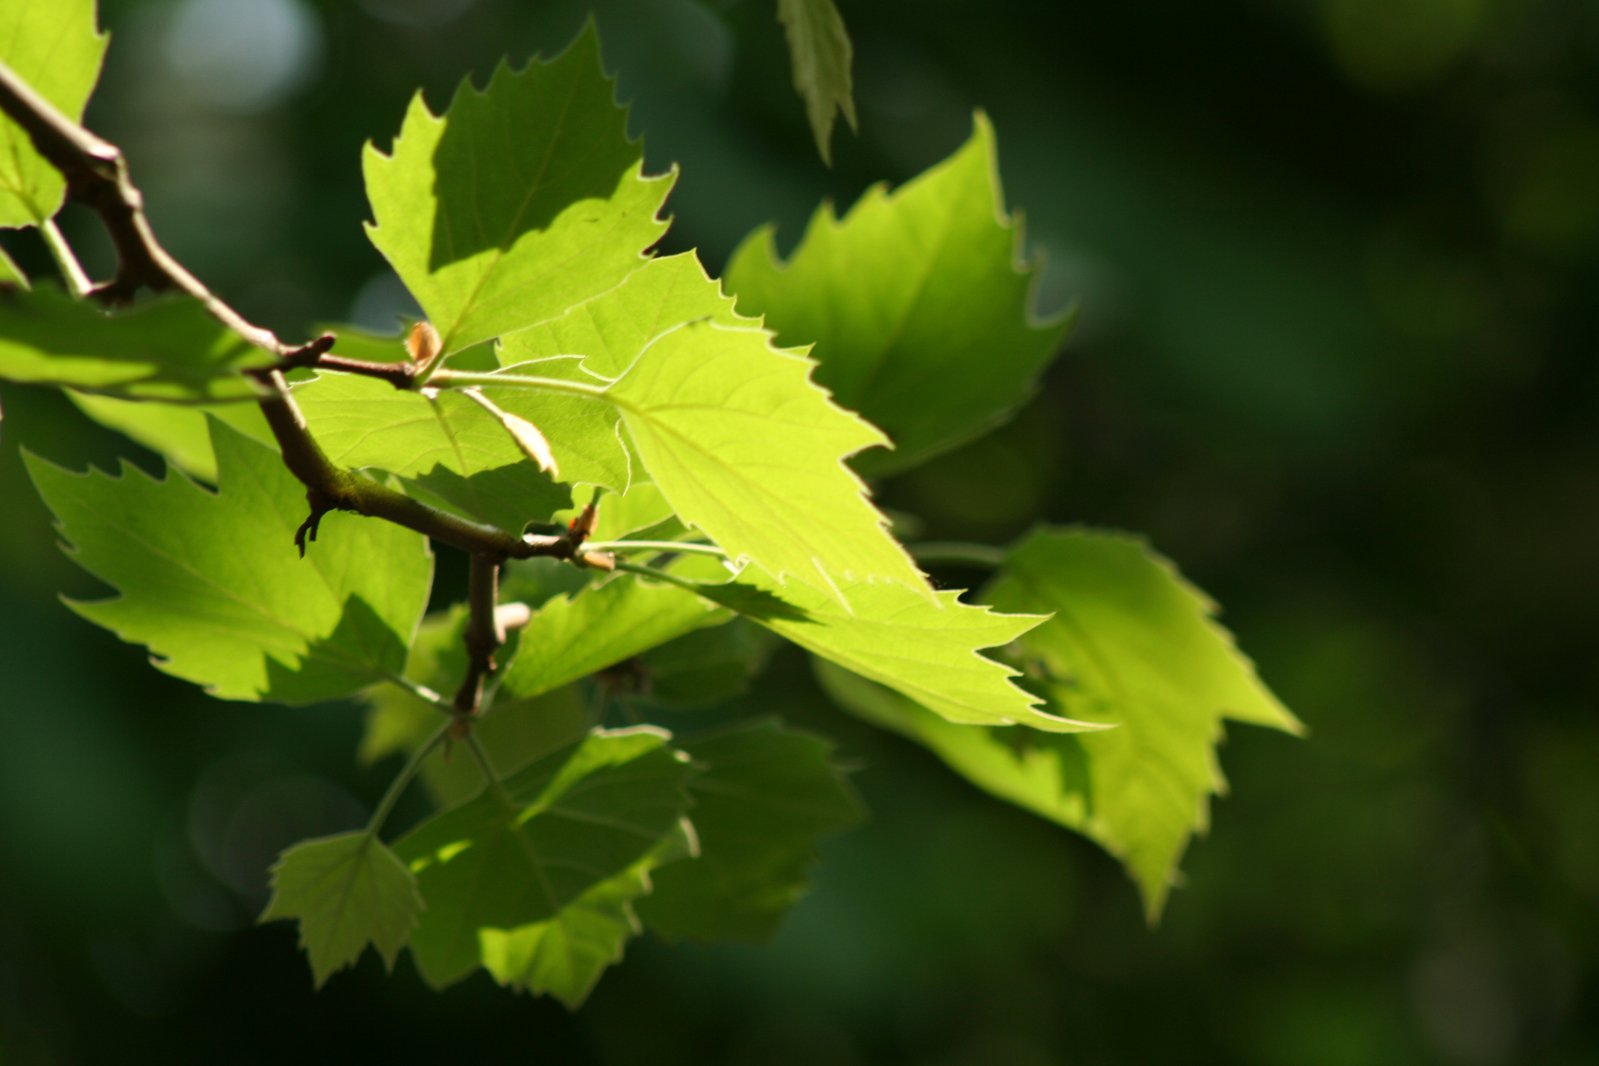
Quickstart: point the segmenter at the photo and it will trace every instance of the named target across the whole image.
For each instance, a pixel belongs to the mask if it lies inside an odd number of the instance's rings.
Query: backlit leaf
[[[613,286],[642,264],[642,253],[665,233],[658,213],[672,184],[672,175],[643,178],[641,148],[626,137],[626,112],[613,101],[613,84],[602,73],[597,38],[591,27],[557,58],[516,71],[499,66],[483,91],[464,83],[443,117],[432,115],[419,93],[388,156],[369,146],[364,158],[366,183],[376,223],[367,229],[373,244],[386,256],[442,336],[445,354],[557,317],[573,305]]]
[[[1063,790],[1081,793],[1081,830],[1119,858],[1139,885],[1151,920],[1160,914],[1190,836],[1207,828],[1209,797],[1225,786],[1214,749],[1226,718],[1299,733],[1301,725],[1259,681],[1249,660],[1238,652],[1229,633],[1214,621],[1215,605],[1178,575],[1172,565],[1134,537],[1079,529],[1039,531],[1011,551],[987,598],[1002,609],[1053,613],[1052,618],[1021,638],[1021,655],[1035,674],[1052,712],[1118,727],[1078,737],[1088,772],[1075,781],[1068,756],[1045,752],[1041,760],[1058,762]],[[1075,810],[1079,801],[1062,798],[1063,810]]]
[[[977,114],[971,139],[954,155],[892,193],[875,186],[838,222],[825,205],[813,218],[802,241],[786,263],[778,257],[771,227],[756,230],[733,255],[725,276],[742,312],[762,315],[784,345],[815,343],[816,379],[842,403],[884,429],[896,448],[862,455],[855,465],[870,476],[908,468],[991,427],[1030,396],[1039,372],[1061,345],[1067,326],[1061,319],[1040,323],[1031,316],[1034,269],[1020,261],[1021,224],[1006,217],[999,183],[993,131],[985,116]]]
[[[287,472],[278,453],[213,420],[211,430],[220,488],[213,494],[177,472],[159,481],[130,466],[118,478],[95,472],[76,474],[28,455],[29,474],[56,518],[74,561],[121,593],[114,599],[69,603],[78,613],[129,641],[147,645],[159,669],[204,686],[218,698],[303,703],[342,697],[400,671],[431,586],[432,558],[425,537],[390,524],[335,512],[323,518],[321,535],[303,560],[298,557],[293,536],[306,514],[305,487]]]
[[[108,37],[96,29],[96,0],[8,0],[0,6],[0,61],[70,120],[79,121],[98,77]],[[36,153],[31,138],[7,116],[0,113],[0,227],[36,225],[54,216],[61,206],[66,185],[59,172]]]

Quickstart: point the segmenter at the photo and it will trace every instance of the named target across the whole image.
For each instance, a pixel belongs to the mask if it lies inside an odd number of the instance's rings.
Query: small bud
[[[411,361],[417,369],[418,375],[425,376],[442,353],[442,341],[436,329],[428,322],[424,320],[414,324],[406,337],[405,346]]]

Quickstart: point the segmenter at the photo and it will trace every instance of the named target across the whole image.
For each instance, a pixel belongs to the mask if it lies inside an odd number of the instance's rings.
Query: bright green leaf
[[[309,956],[316,986],[321,987],[332,973],[355,962],[368,943],[374,945],[390,969],[416,925],[424,906],[414,876],[386,845],[367,832],[353,832],[302,842],[285,851],[272,869],[273,894],[261,921],[299,918],[300,944]]]
[[[580,903],[588,891],[628,871],[674,834],[687,807],[686,783],[694,771],[685,757],[671,748],[663,731],[642,727],[618,731],[597,731],[579,743],[536,762],[505,779],[502,785],[429,819],[397,843],[394,849],[415,873],[428,907],[411,940],[411,950],[423,977],[437,988],[455,982],[484,962],[485,947],[494,933],[540,924],[567,929],[592,927],[591,911]],[[547,974],[549,991],[566,1001],[587,991],[588,969],[575,967],[564,974]]]
[[[810,379],[811,361],[773,348],[765,332],[696,321],[656,338],[607,393],[619,408],[645,468],[683,522],[701,529],[733,557],[747,558],[781,581],[786,575],[839,596],[842,582],[888,579],[926,598],[926,581],[885,527],[886,520],[868,501],[864,486],[844,462],[845,457],[884,440],[874,427],[836,405]]]
[[[548,692],[643,653],[695,629],[727,621],[729,614],[674,586],[654,584],[625,574],[602,584],[592,585],[571,597],[557,596],[540,607],[522,632],[518,651],[505,673],[500,689],[509,696],[526,698]]]
[[[709,278],[692,252],[648,261],[621,284],[574,307],[560,317],[504,339],[498,358],[507,373],[552,377],[605,385],[627,371],[651,342],[670,329],[698,320],[753,327],[757,324],[736,314],[733,301],[722,293],[719,283]],[[619,425],[620,415],[612,405],[590,397],[508,388],[484,390],[496,404],[541,426],[554,444],[564,480],[595,484],[631,494],[630,442]]]
[[[125,400],[67,389],[65,394],[85,415],[102,425],[117,431],[158,454],[189,475],[215,485],[217,477],[216,461],[212,450],[208,418],[214,418],[263,443],[275,445],[271,432],[258,406],[250,403],[228,403],[209,405],[185,405]]]
[[[1051,712],[1119,726],[1077,738],[1087,761],[1083,831],[1119,858],[1138,884],[1151,920],[1160,914],[1190,835],[1207,827],[1209,797],[1225,787],[1214,750],[1225,718],[1299,733],[1301,725],[1262,684],[1225,629],[1214,621],[1215,605],[1137,538],[1087,530],[1049,530],[1036,533],[1011,552],[987,598],[1005,610],[1052,612],[1054,617],[1022,638],[1021,653],[1037,672]]]
[[[725,276],[742,312],[762,315],[784,345],[814,343],[817,381],[834,392],[836,400],[884,428],[896,450],[867,453],[855,464],[868,475],[903,470],[990,428],[1031,395],[1038,373],[1062,343],[1066,327],[1063,321],[1035,322],[1031,314],[1034,272],[1019,260],[1021,225],[1005,217],[991,126],[979,113],[971,139],[956,154],[891,194],[874,186],[840,223],[826,205],[814,216],[803,240],[786,263],[777,256],[772,228],[757,230],[733,255]]]
[[[70,605],[80,614],[127,640],[148,646],[159,669],[202,685],[219,698],[301,704],[344,696],[403,669],[408,644],[428,599],[433,561],[425,537],[390,524],[335,512],[323,518],[321,535],[304,559],[298,559],[293,537],[306,514],[304,487],[284,467],[278,453],[213,420],[211,433],[221,487],[215,495],[178,473],[158,481],[129,466],[120,477],[72,473],[31,455],[26,458],[34,483],[55,515],[76,563],[122,593],[118,598]]]
[[[640,918],[655,932],[671,938],[762,940],[773,934],[785,913],[805,892],[818,838],[860,821],[860,804],[831,757],[831,743],[766,722],[741,726],[679,744],[702,771],[690,782],[691,816],[699,839],[699,857],[655,872],[653,893],[637,905]]]
[[[389,156],[369,146],[363,163],[375,221],[367,233],[415,296],[443,338],[446,353],[559,316],[576,303],[612,287],[643,263],[641,256],[666,231],[658,213],[673,182],[673,175],[643,178],[641,146],[626,137],[626,112],[613,101],[613,83],[602,74],[597,35],[589,28],[558,58],[515,71],[501,65],[482,92],[464,83],[443,118],[432,115],[419,94],[413,101]]]
[[[518,534],[528,521],[542,522],[570,502],[569,492],[528,460],[501,425],[468,397],[449,390],[432,395],[399,390],[380,380],[355,375],[328,373],[294,387],[293,392],[317,441],[332,461],[345,467],[382,469],[405,480],[407,490],[477,520]]]
[[[792,64],[795,87],[804,101],[809,122],[822,159],[830,165],[830,141],[836,112],[841,112],[853,130],[857,124],[853,100],[851,74],[852,46],[842,19],[832,0],[778,0],[778,17],[786,29]]]
[[[108,37],[96,29],[96,0],[8,0],[0,6],[0,61],[70,120],[78,121],[97,80]],[[34,226],[54,216],[62,204],[66,184],[58,171],[38,155],[28,134],[6,116],[0,114],[0,227]]]
[[[761,577],[746,571],[737,583],[699,585],[700,594],[742,614],[817,655],[904,693],[953,722],[994,725],[1025,725],[1046,731],[1067,732],[1096,727],[1038,711],[1039,699],[1013,684],[1017,671],[978,654],[979,650],[1009,644],[1042,622],[1037,616],[999,614],[986,607],[961,602],[957,591],[941,590],[932,603],[918,592],[897,585],[851,584],[841,589],[850,606],[848,611],[826,595],[793,585],[780,590]]]
[[[26,383],[65,386],[129,398],[184,401],[251,398],[259,391],[239,370],[272,362],[269,354],[246,343],[207,314],[198,301],[185,297],[158,300],[120,313],[109,313],[91,302],[76,300],[49,286],[32,290],[0,289],[0,377]]]

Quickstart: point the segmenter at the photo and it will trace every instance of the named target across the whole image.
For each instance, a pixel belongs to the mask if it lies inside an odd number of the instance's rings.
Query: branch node
[[[306,496],[310,510],[307,517],[296,530],[294,541],[301,559],[305,557],[308,541],[312,542],[316,540],[321,518],[330,511],[337,509],[324,493],[316,489],[308,489]]]

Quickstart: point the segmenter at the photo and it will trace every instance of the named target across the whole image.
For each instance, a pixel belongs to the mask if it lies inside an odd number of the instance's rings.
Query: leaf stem
[[[424,761],[447,737],[454,723],[449,721],[438,728],[422,746],[418,748],[396,776],[379,802],[365,830],[368,836],[375,838],[386,821],[399,797],[419,772]]]
[[[969,542],[924,542],[917,544],[909,544],[905,546],[915,561],[923,563],[960,565],[986,569],[998,569],[1004,565],[1007,553],[1001,548]]]
[[[623,560],[617,560],[615,564],[615,570],[633,573],[663,581],[698,595],[702,592],[698,584],[661,569],[627,562]]]
[[[398,674],[390,674],[386,680],[404,689],[412,695],[436,707],[445,713],[454,715],[454,706],[446,697],[429,687]]]
[[[93,284],[52,217],[40,224],[39,229],[72,295],[78,298],[86,296],[93,288]]]
[[[428,380],[428,387],[445,388],[480,387],[487,386],[529,389],[611,399],[607,394],[607,387],[547,377],[489,372],[458,371],[444,369],[434,372]]]
[[[589,550],[614,552],[645,551],[676,552],[705,554],[726,558],[728,553],[716,545],[693,542],[654,540],[624,540],[611,541],[589,541],[585,545]]]

